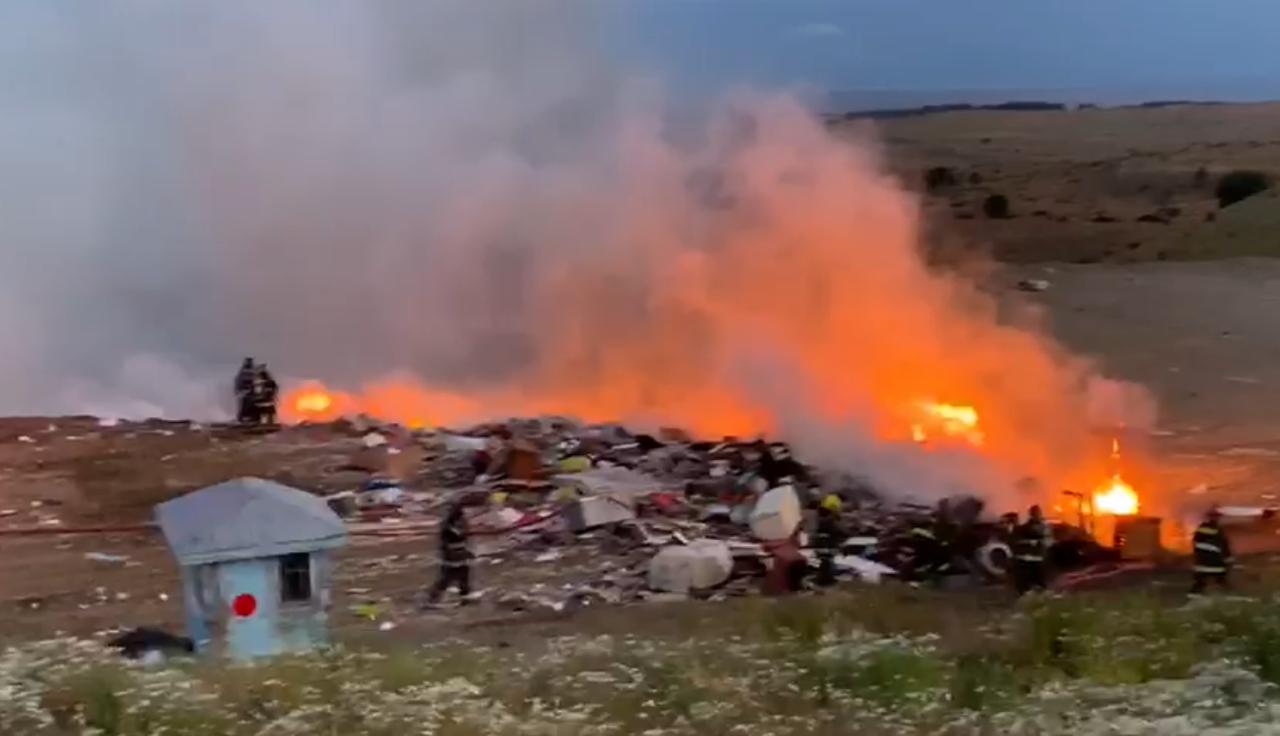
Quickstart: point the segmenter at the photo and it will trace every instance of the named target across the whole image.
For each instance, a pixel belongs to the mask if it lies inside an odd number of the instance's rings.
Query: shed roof
[[[204,488],[155,506],[156,519],[170,548],[182,566],[321,550],[342,546],[346,540],[346,526],[322,499],[303,491],[260,478],[242,477]]]

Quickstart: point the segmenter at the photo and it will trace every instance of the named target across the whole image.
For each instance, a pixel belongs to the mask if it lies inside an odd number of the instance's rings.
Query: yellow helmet
[[[842,509],[842,500],[837,494],[831,493],[833,494],[827,494],[821,501],[821,507],[829,511],[838,512]]]
[[[502,491],[495,491],[489,495],[489,500],[492,505],[499,506],[504,506],[509,494]]]

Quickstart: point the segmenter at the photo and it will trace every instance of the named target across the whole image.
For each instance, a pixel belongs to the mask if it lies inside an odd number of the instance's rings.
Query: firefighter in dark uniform
[[[813,541],[813,545],[819,561],[819,567],[816,581],[819,586],[830,586],[835,584],[835,558],[838,554],[845,536],[840,524],[841,498],[835,494],[828,494],[822,500],[818,509],[816,529]]]
[[[277,382],[264,364],[258,367],[254,388],[255,417],[258,423],[262,425],[269,426],[276,424],[278,388]]]
[[[254,388],[256,376],[256,369],[252,357],[246,357],[236,375],[234,386],[234,391],[237,403],[237,421],[242,424],[248,424],[253,422],[255,410],[254,399]]]
[[[1230,546],[1225,532],[1220,525],[1221,513],[1214,507],[1206,515],[1205,519],[1196,530],[1193,537],[1193,594],[1203,593],[1210,581],[1225,590],[1228,586],[1228,574],[1233,562]]]
[[[467,521],[461,502],[453,502],[448,508],[440,530],[440,553],[441,565],[439,577],[429,592],[428,603],[433,605],[438,601],[451,585],[456,585],[465,605],[470,597],[470,566],[471,552],[468,546],[468,536]]]
[[[1045,557],[1048,545],[1047,529],[1039,506],[1032,506],[1029,511],[1028,519],[1023,523],[1015,527],[1011,538],[1013,580],[1015,588],[1020,595],[1034,589],[1044,590],[1047,586],[1045,572]]]
[[[908,546],[912,554],[906,578],[913,583],[928,580],[938,583],[943,570],[941,562],[943,555],[942,548],[935,530],[937,526],[936,519],[931,516],[917,520],[909,532]]]

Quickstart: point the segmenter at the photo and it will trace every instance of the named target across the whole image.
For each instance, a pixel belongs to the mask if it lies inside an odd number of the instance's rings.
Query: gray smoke
[[[355,2],[274,2],[7,4],[0,12],[0,217],[5,226],[0,262],[0,343],[6,347],[6,372],[0,383],[0,412],[158,413],[201,416],[225,410],[226,383],[242,354],[268,360],[278,373],[352,382],[399,368],[454,383],[497,378],[529,361],[531,328],[521,307],[537,255],[524,245],[548,224],[538,198],[569,198],[592,187],[583,168],[620,128],[615,121],[650,94],[622,82],[591,45],[593,20],[585,3]]]

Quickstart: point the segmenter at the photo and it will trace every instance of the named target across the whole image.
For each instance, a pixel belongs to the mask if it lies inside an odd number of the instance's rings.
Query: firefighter
[[[237,403],[237,421],[242,424],[248,424],[253,422],[255,408],[253,395],[256,375],[256,368],[252,357],[246,357],[236,375],[234,385],[234,392]]]
[[[471,591],[470,582],[470,566],[471,552],[468,545],[468,532],[466,516],[461,502],[455,501],[448,506],[440,531],[440,556],[441,564],[439,577],[428,593],[428,605],[435,605],[451,585],[456,585],[464,605],[468,602]]]
[[[1220,525],[1221,513],[1217,508],[1211,508],[1193,535],[1194,558],[1192,594],[1203,593],[1210,581],[1225,590],[1228,586],[1228,573],[1233,563],[1233,559],[1227,537]]]
[[[844,534],[840,524],[841,500],[837,494],[828,494],[821,500],[817,516],[817,523],[813,543],[819,562],[819,568],[816,581],[819,586],[830,586],[835,584],[835,559],[844,540]]]
[[[255,409],[254,413],[258,424],[267,426],[276,425],[278,385],[265,364],[258,366],[254,383],[253,398]]]
[[[1015,527],[1011,540],[1013,581],[1018,594],[1022,595],[1033,589],[1043,590],[1047,588],[1045,573],[1045,556],[1048,545],[1047,531],[1041,508],[1037,505],[1030,507],[1028,518],[1025,522]]]
[[[1001,515],[997,529],[999,538],[1004,542],[1011,545],[1014,533],[1019,525],[1019,515],[1015,512],[1009,512]]]
[[[939,583],[941,549],[935,529],[937,525],[935,519],[930,516],[916,520],[909,532],[908,546],[912,553],[907,576],[911,582],[918,582],[928,579]]]

